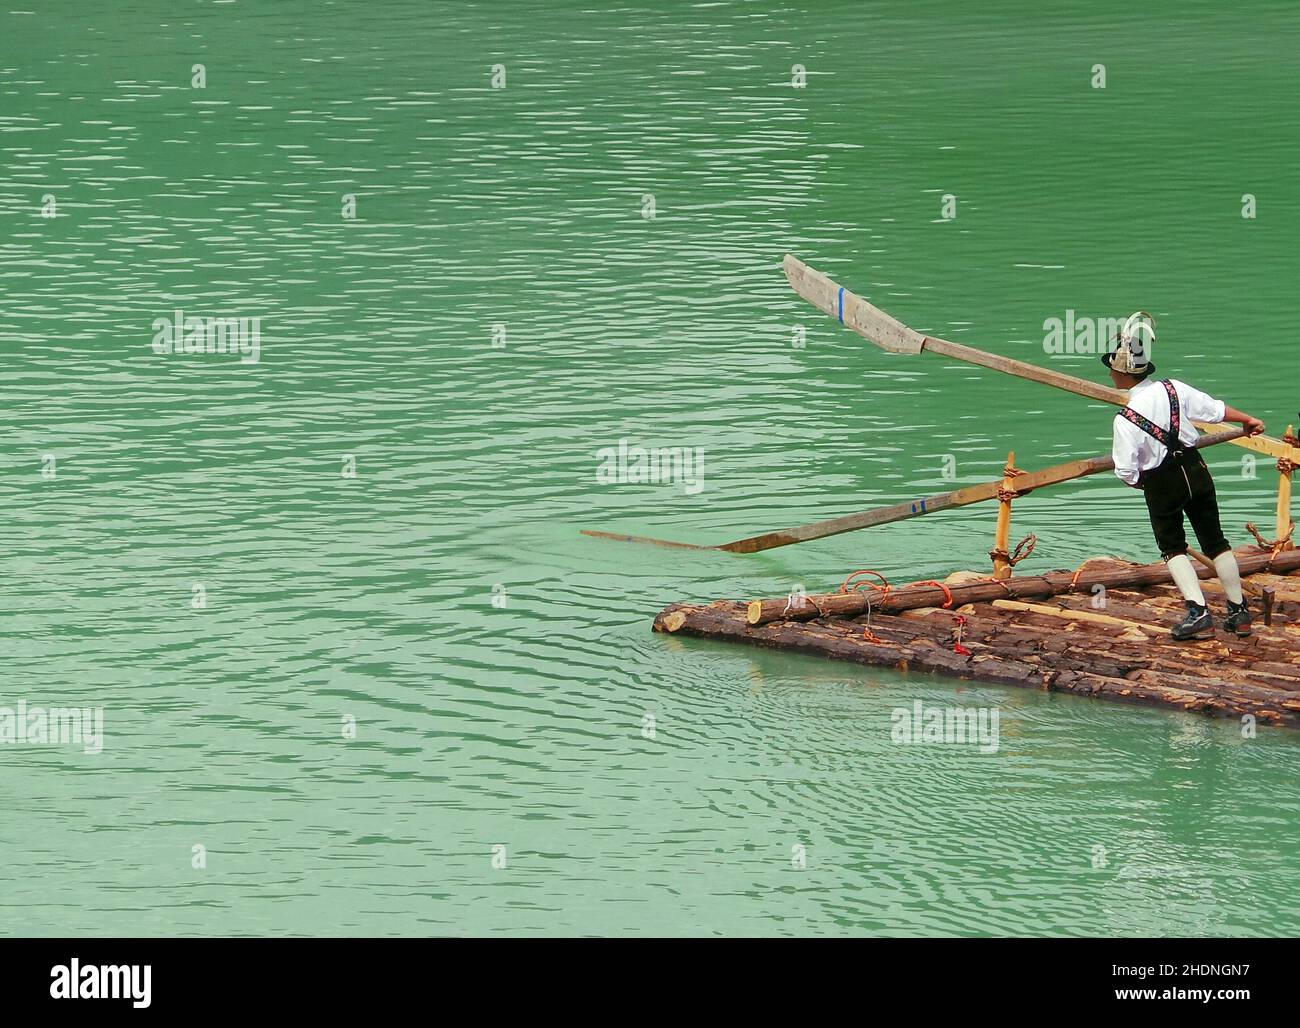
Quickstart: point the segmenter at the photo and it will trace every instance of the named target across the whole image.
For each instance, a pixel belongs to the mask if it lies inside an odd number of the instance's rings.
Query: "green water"
[[[1095,357],[1044,354],[1044,319],[1150,310],[1160,319],[1156,364],[1282,427],[1294,417],[1295,117],[1300,21],[1289,5],[1130,5],[674,3],[610,6],[548,3],[63,3],[0,12],[0,344],[3,348],[3,704],[103,706],[104,747],[0,745],[0,931],[6,934],[1295,934],[1299,749],[1295,736],[1186,715],[891,673],[650,634],[651,616],[669,602],[829,589],[858,567],[904,581],[986,566],[993,510],[978,507],[749,557],[645,549],[578,536],[589,526],[711,543],[939,490],[996,476],[1010,448],[1026,469],[1109,450],[1110,413],[1096,403],[934,358],[888,358],[801,302],[781,277],[782,254],[795,252],[924,331],[1100,379]],[[1096,552],[1154,559],[1141,502],[1105,475],[1019,503],[1013,533],[1040,537],[1028,569],[1071,567]],[[891,711],[915,703],[998,708],[1000,750],[891,744]],[[192,315],[263,317],[260,356],[154,354],[152,322],[179,307]],[[597,484],[599,449],[628,444],[704,449],[703,484]],[[1233,542],[1248,518],[1269,525],[1275,472],[1243,473],[1243,449],[1221,446],[1210,455]]]

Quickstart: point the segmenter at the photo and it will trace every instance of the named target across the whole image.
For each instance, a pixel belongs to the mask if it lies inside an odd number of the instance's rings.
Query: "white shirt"
[[[1113,454],[1116,476],[1129,485],[1136,485],[1140,473],[1160,466],[1169,450],[1151,436],[1118,414],[1114,420],[1113,441]],[[1200,435],[1193,422],[1218,423],[1224,421],[1225,403],[1177,380],[1170,379],[1180,402],[1180,441],[1187,446],[1193,445]],[[1170,424],[1168,395],[1158,379],[1149,378],[1132,388],[1129,395],[1128,406],[1161,428],[1169,429]]]

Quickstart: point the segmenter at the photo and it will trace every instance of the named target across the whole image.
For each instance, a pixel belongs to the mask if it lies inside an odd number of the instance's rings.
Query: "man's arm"
[[[1137,446],[1140,436],[1139,431],[1120,415],[1116,415],[1114,420],[1112,457],[1114,461],[1114,474],[1127,485],[1134,488],[1140,488],[1138,482],[1139,476]]]
[[[1266,429],[1263,421],[1250,415],[1225,404],[1223,420],[1241,424],[1247,431],[1249,435],[1258,435]]]
[[[1250,436],[1262,433],[1265,427],[1263,421],[1232,407],[1185,383],[1176,383],[1181,389],[1183,403],[1187,414],[1192,420],[1209,423],[1231,422],[1241,424]]]

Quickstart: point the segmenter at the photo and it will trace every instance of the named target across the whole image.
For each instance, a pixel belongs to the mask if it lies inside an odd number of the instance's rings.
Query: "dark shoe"
[[[1234,634],[1241,638],[1245,638],[1251,635],[1252,618],[1245,600],[1239,604],[1228,602],[1228,616],[1224,621],[1224,630]]]
[[[1207,608],[1191,602],[1187,602],[1188,612],[1183,621],[1172,628],[1171,633],[1174,640],[1183,641],[1199,637],[1207,637],[1213,633],[1213,620]]]

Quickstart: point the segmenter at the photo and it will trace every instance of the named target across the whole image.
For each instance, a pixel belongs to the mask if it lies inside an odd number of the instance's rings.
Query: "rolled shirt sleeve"
[[[1115,464],[1114,471],[1120,480],[1131,486],[1136,486],[1139,477],[1138,442],[1139,430],[1118,414],[1114,420],[1112,456]]]
[[[1224,420],[1225,410],[1224,402],[1216,399],[1205,393],[1178,381],[1177,387],[1184,410],[1191,420],[1209,423],[1219,423]]]

